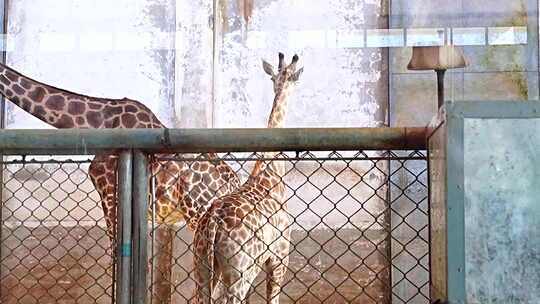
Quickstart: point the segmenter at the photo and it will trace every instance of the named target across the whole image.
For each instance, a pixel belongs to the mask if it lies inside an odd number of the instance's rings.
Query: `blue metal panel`
[[[447,210],[447,255],[448,279],[447,286],[449,303],[465,303],[465,272],[464,239],[465,235],[464,228],[464,215],[463,208],[464,204],[463,181],[463,118],[462,113],[459,108],[454,106],[454,102],[446,105],[447,153],[447,200],[446,204]]]
[[[446,115],[450,118],[458,116],[465,118],[535,118],[540,117],[540,101],[531,101],[460,101],[450,102],[448,106],[452,112]]]
[[[430,152],[446,158],[446,179],[431,180],[432,189],[447,189],[446,195],[430,196],[431,223],[432,235],[434,225],[446,221],[446,247],[436,242],[432,244],[433,252],[447,258],[447,270],[437,257],[432,257],[432,284],[433,300],[441,299],[453,303],[513,302],[530,303],[531,295],[540,281],[540,241],[538,237],[540,210],[535,203],[538,197],[537,182],[537,151],[540,144],[538,133],[540,122],[540,101],[457,101],[446,104],[440,115],[430,127],[435,131],[430,132],[429,143]],[[441,211],[432,209],[446,205],[446,218],[433,217]],[[446,273],[446,294],[437,272]],[[430,168],[437,168],[436,160],[430,159]],[[443,240],[435,231],[435,241]],[[440,143],[440,132],[446,140]],[[429,176],[439,176],[431,171]],[[483,191],[481,196],[474,191]],[[435,153],[436,148],[444,151]],[[436,201],[442,197],[444,202]]]

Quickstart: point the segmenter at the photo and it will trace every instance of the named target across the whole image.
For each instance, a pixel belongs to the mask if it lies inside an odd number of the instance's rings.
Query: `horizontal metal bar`
[[[359,156],[361,157],[316,157],[312,158],[304,157],[272,158],[266,158],[246,157],[224,158],[219,157],[217,158],[195,158],[173,157],[155,158],[156,161],[166,162],[169,161],[179,161],[186,162],[205,161],[214,162],[223,161],[246,162],[265,161],[288,162],[296,161],[309,162],[338,161],[397,161],[420,160],[426,160],[426,156],[391,156],[369,157]]]
[[[426,127],[378,127],[376,128],[329,128],[239,129],[96,129],[64,130],[21,130],[13,129],[0,131],[0,152],[7,154],[104,154],[115,153],[121,149],[139,149],[149,152],[179,152],[183,153],[196,152],[302,151],[363,150],[426,150]]]

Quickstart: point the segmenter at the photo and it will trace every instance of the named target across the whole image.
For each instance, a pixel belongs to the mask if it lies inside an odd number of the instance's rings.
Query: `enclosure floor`
[[[20,226],[16,228],[10,228],[3,225],[2,232],[0,281],[1,287],[1,304],[30,304],[37,303],[41,304],[66,303],[96,303],[100,304],[111,303],[112,285],[111,276],[106,273],[105,269],[109,264],[111,258],[105,254],[105,248],[109,242],[105,235],[103,228],[98,226],[86,227],[77,226],[73,227],[56,226],[35,228]]]
[[[280,304],[293,303],[351,303],[355,304],[384,303],[384,296],[387,286],[383,284],[387,269],[386,261],[382,254],[386,250],[384,234],[380,231],[362,231],[355,229],[343,229],[336,231],[329,229],[315,229],[308,233],[304,231],[293,231],[292,236],[293,241],[288,270],[283,283],[283,288],[280,298]],[[192,255],[191,251],[192,233],[188,228],[179,228],[173,226],[174,242],[172,274],[171,278],[172,286],[171,303],[163,298],[167,297],[162,280],[150,280],[160,287],[149,290],[148,304],[179,303],[187,303],[192,296],[195,286],[190,274],[192,270]],[[257,287],[249,299],[252,304],[265,303],[266,285],[261,272],[253,284]],[[160,249],[166,247],[158,237],[154,246],[154,255],[160,254]],[[163,227],[158,230],[157,236]]]
[[[21,226],[14,228],[3,226],[2,231],[1,266],[0,272],[1,304],[95,303],[102,304],[111,303],[112,278],[104,271],[111,259],[105,253],[105,249],[109,242],[102,227],[97,226],[87,227],[65,227],[61,226],[32,228]],[[387,265],[382,254],[386,250],[384,239],[385,235],[379,231],[361,231],[354,229],[342,229],[338,231],[327,229],[319,229],[308,232],[295,230],[292,235],[294,249],[291,250],[289,269],[283,284],[283,291],[280,298],[280,303],[382,303],[386,287],[383,281]],[[174,242],[172,274],[170,287],[172,303],[186,303],[193,293],[191,241],[192,233],[189,229],[173,226]],[[252,303],[264,303],[265,285],[261,274],[255,282],[256,288],[250,299]],[[167,303],[159,299],[159,295],[150,293],[149,303]],[[154,243],[154,253],[158,252],[160,245]],[[149,284],[153,281],[149,272]]]

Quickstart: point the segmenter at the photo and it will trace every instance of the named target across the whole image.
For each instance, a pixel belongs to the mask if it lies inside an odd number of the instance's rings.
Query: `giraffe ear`
[[[266,73],[271,76],[274,76],[274,70],[273,66],[264,60],[262,60],[263,64],[263,68]]]
[[[303,72],[303,67],[301,68],[290,76],[289,79],[290,81],[297,82],[299,81],[299,79]]]

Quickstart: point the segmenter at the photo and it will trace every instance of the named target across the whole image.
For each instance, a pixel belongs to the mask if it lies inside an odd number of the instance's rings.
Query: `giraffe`
[[[0,94],[25,111],[54,127],[62,129],[143,128],[166,128],[152,112],[152,111],[140,102],[126,98],[115,99],[92,97],[57,88],[37,81],[26,76],[5,65],[0,64]],[[216,159],[218,154],[210,153],[190,165],[180,162],[169,162],[163,165],[154,165],[158,170],[156,176],[157,192],[155,204],[159,222],[177,222],[182,219],[188,219],[191,227],[195,227],[197,213],[207,209],[213,196],[220,196],[231,192],[241,184],[233,169],[223,161],[205,161],[204,158]],[[110,274],[114,260],[113,249],[115,244],[116,211],[117,207],[116,192],[117,155],[97,155],[90,164],[88,173],[100,197],[107,228],[106,232],[110,240],[108,251],[113,259],[107,270]],[[172,154],[159,154],[158,157],[172,157]],[[184,216],[175,211],[180,206]],[[175,204],[173,198],[180,199],[179,204]],[[186,218],[193,215],[194,219]],[[189,172],[193,168],[196,172]]]
[[[235,191],[218,199],[201,218],[194,239],[194,273],[197,286],[194,296],[195,302],[209,304],[216,298],[221,298],[227,303],[246,303],[248,292],[254,279],[263,268],[266,272],[267,280],[266,296],[268,303],[279,303],[279,297],[282,281],[286,272],[290,242],[290,226],[292,222],[286,210],[284,201],[285,189],[282,179],[286,169],[282,162],[266,162],[259,159],[245,183]],[[283,54],[279,53],[278,73],[274,74],[272,66],[263,61],[263,68],[272,78],[274,82],[275,97],[268,125],[275,128],[283,127],[293,86],[299,78],[304,69],[296,70],[298,55],[294,56],[290,65],[285,66]],[[220,290],[215,287],[221,282],[224,286],[223,295],[217,295]],[[276,157],[276,152],[263,153],[263,158]]]

